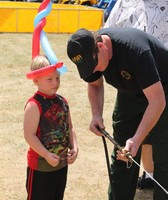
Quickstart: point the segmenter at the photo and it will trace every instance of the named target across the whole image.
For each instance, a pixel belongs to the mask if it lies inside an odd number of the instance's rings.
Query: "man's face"
[[[94,59],[96,60],[97,58],[97,64],[95,68],[94,72],[98,71],[102,71],[100,72],[104,71],[107,67],[109,62],[108,54],[108,50],[106,46],[101,42],[98,42],[97,45],[98,50],[97,55],[94,55]]]

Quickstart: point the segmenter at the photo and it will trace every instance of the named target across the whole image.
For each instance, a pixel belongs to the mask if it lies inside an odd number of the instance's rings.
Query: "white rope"
[[[158,185],[168,196],[168,191],[157,181],[155,181],[157,180],[153,178],[146,170],[133,159],[131,155],[131,158],[129,157],[138,167],[139,165],[139,169],[140,167],[144,172],[145,170],[145,173]]]

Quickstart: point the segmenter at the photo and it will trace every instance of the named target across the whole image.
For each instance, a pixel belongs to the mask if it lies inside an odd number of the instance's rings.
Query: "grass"
[[[0,200],[22,200],[26,199],[25,181],[26,179],[26,155],[28,146],[23,137],[23,120],[24,106],[27,100],[36,90],[36,88],[30,80],[27,80],[25,75],[29,70],[31,60],[32,46],[31,48],[32,34],[0,34],[1,39],[0,42],[0,63],[1,84],[0,107],[0,147],[1,168],[0,175]],[[68,180],[67,187],[65,193],[65,200],[77,200],[81,199],[86,200],[103,200],[107,199],[107,191],[109,182],[108,177],[106,163],[103,146],[101,138],[96,136],[89,131],[89,125],[91,117],[90,107],[87,96],[87,84],[80,80],[76,68],[67,57],[66,52],[66,44],[70,35],[66,34],[51,34],[47,35],[49,42],[55,53],[59,61],[63,61],[69,72],[61,77],[61,86],[58,93],[66,97],[69,103],[72,117],[73,124],[75,128],[79,146],[79,155],[75,163],[69,167]],[[115,89],[106,85],[105,90],[104,120],[108,132],[111,132],[111,114],[115,98]],[[144,199],[151,199],[151,194],[148,192],[142,192],[138,191],[136,198],[137,200]],[[110,153],[112,149],[112,144],[107,141],[109,152]],[[39,53],[44,54],[42,48]]]

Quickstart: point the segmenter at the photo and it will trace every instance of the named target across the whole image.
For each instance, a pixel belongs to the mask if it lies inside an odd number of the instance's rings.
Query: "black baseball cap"
[[[96,65],[97,65],[97,61],[95,61],[93,57],[93,53],[95,48],[95,42],[94,37],[91,31],[85,30],[87,29],[81,28],[83,29],[80,29],[75,33],[72,35],[68,42],[67,48],[67,52],[68,56],[76,65],[78,69],[80,76],[82,79],[88,77],[92,74],[94,70]]]

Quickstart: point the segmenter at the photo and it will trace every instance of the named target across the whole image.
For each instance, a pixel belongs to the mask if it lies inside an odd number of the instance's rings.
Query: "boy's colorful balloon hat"
[[[42,46],[42,47],[46,55],[46,56],[51,64],[50,66],[30,72],[26,74],[27,78],[29,79],[33,79],[39,76],[43,76],[55,70],[57,70],[60,74],[61,75],[67,72],[67,70],[66,66],[64,66],[62,62],[58,62],[58,60],[51,47],[49,43],[45,33],[43,30],[43,29],[46,24],[46,16],[51,12],[52,8],[52,4],[51,0],[44,0],[40,5],[39,10],[38,8],[38,13],[35,18],[34,21],[34,26],[35,28],[33,33],[32,46],[32,59],[39,55],[40,49],[40,41]]]

